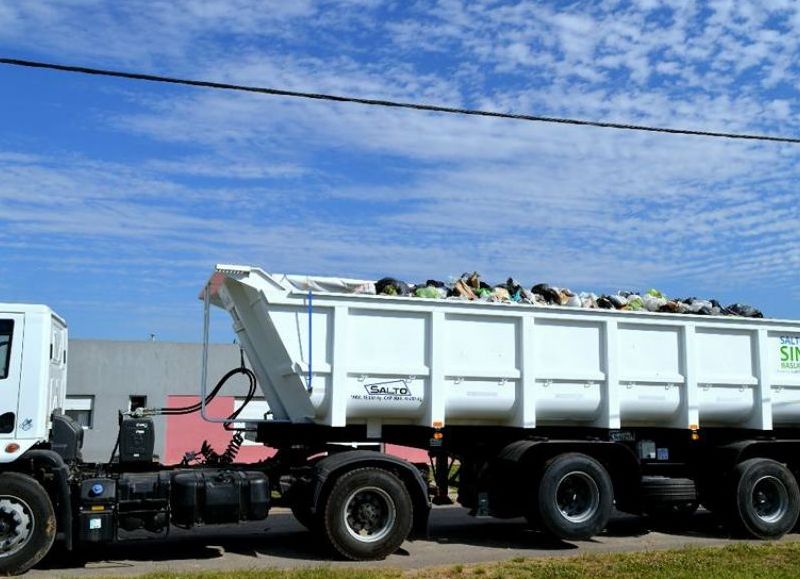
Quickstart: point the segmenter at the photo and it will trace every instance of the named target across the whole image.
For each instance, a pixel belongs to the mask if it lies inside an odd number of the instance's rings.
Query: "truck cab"
[[[13,462],[33,446],[49,439],[53,412],[63,408],[67,385],[67,324],[47,306],[37,305],[0,303],[0,464]]]
[[[64,407],[66,393],[68,332],[65,321],[46,306],[38,305],[0,303],[0,463],[12,463],[27,451],[39,443],[47,441],[50,437],[53,413]]]

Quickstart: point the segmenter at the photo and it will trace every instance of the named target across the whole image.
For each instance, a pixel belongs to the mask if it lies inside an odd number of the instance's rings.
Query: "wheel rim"
[[[583,523],[591,519],[599,509],[600,501],[600,494],[599,489],[594,479],[585,472],[574,471],[567,474],[561,478],[556,488],[555,499],[559,511],[564,518],[572,523]]]
[[[789,493],[782,481],[773,476],[765,476],[758,479],[753,486],[751,498],[751,503],[756,516],[763,521],[767,523],[774,523],[783,518],[789,508]]]
[[[352,492],[346,500],[343,515],[345,526],[351,536],[360,542],[369,543],[380,541],[389,534],[396,521],[397,513],[394,501],[385,490],[377,487],[363,487]]]
[[[9,557],[20,551],[30,540],[33,534],[35,524],[31,509],[27,503],[17,497],[6,496],[0,495],[0,558]]]

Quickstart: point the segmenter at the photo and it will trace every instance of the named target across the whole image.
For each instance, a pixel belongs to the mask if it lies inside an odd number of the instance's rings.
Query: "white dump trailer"
[[[710,427],[768,430],[782,426],[800,426],[800,322],[584,309],[359,294],[372,281],[275,275],[251,267],[221,266],[209,285],[211,301],[229,312],[276,420],[339,427],[364,423],[370,436],[380,437],[383,425],[412,425],[433,428],[488,425],[532,429],[544,426],[594,427],[610,430],[631,427],[691,429]]]
[[[530,525],[566,542],[602,534],[613,509],[658,519],[688,517],[702,504],[732,529],[752,538],[775,539],[795,529],[800,509],[800,322],[600,310],[374,295],[372,280],[272,274],[254,267],[218,266],[203,289],[207,337],[211,306],[227,309],[252,370],[243,363],[210,388],[204,369],[199,405],[121,413],[117,450],[106,464],[87,464],[81,459],[82,429],[61,411],[68,348],[65,323],[45,307],[4,304],[0,310],[0,573],[20,573],[38,562],[58,538],[70,549],[111,542],[165,537],[171,529],[265,519],[271,505],[284,505],[336,555],[356,560],[384,558],[408,539],[425,533],[431,503],[450,503],[450,489],[457,489],[457,501],[476,515],[526,518]],[[236,431],[227,450],[219,455],[207,448],[180,465],[161,465],[153,455],[153,415],[201,412],[215,429],[204,410],[231,375],[249,377],[253,394],[260,387],[271,409],[263,420],[245,422],[246,435],[278,451],[272,459],[256,464],[238,464],[234,459],[244,433]],[[382,452],[352,448],[360,443],[404,445],[428,451],[431,469]],[[229,429],[242,429],[235,413],[224,421]]]

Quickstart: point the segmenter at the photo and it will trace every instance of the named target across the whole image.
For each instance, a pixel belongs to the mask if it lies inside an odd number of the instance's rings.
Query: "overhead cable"
[[[89,75],[112,77],[134,80],[182,85],[201,88],[246,92],[285,97],[404,109],[450,114],[476,116],[534,122],[669,134],[745,140],[800,144],[800,138],[794,137],[675,128],[570,118],[511,113],[495,111],[452,107],[421,103],[366,98],[289,90],[274,88],[171,77],[147,74],[34,61],[8,58],[0,58],[0,64]]]

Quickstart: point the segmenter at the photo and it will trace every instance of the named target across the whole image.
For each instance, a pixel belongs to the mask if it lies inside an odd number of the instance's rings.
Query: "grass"
[[[578,557],[516,558],[502,562],[473,565],[458,565],[412,570],[323,567],[290,570],[276,569],[243,570],[219,572],[181,573],[162,572],[144,575],[140,579],[409,579],[425,579],[442,577],[450,579],[475,578],[483,579],[536,577],[566,579],[589,577],[593,579],[676,578],[707,579],[766,578],[770,579],[800,577],[800,542],[766,544],[736,544],[723,547],[690,548],[678,550],[576,556]]]

